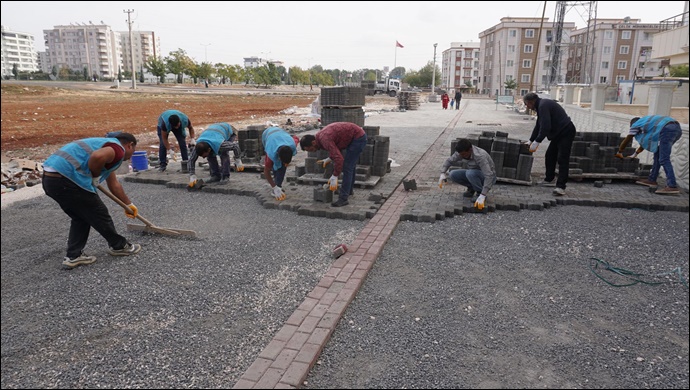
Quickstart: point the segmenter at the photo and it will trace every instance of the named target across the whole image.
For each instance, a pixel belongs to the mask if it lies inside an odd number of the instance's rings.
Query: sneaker
[[[663,194],[661,195],[670,194],[679,194],[680,192],[678,188],[676,187],[663,187],[665,188],[660,188],[655,191],[656,194]]]
[[[208,184],[209,183],[213,183],[222,181],[220,176],[211,176],[211,177],[205,180],[204,182]]]
[[[658,187],[658,184],[647,179],[640,179],[635,182],[635,184],[643,185],[649,187]]]
[[[220,186],[221,185],[228,184],[229,182],[229,177],[225,177],[223,178],[219,181]]]
[[[74,268],[80,265],[85,265],[90,264],[95,262],[97,258],[94,256],[88,256],[83,253],[80,256],[74,259],[70,259],[70,258],[66,256],[62,264],[66,267],[70,269]]]
[[[556,187],[558,188],[555,188],[552,193],[557,196],[564,196],[566,194],[565,189]]]
[[[338,200],[332,203],[331,206],[334,207],[339,207],[344,206],[349,204],[350,203],[346,200],[344,200],[338,199]]]
[[[132,255],[138,253],[141,249],[141,245],[139,244],[133,244],[127,243],[123,248],[119,249],[108,248],[108,252],[109,254],[115,256],[127,256]]]
[[[538,186],[547,187],[556,187],[556,183],[555,180],[549,181],[542,180],[537,183]]]
[[[473,190],[468,189],[463,193],[463,197],[467,198],[471,198],[475,195],[475,191]]]
[[[158,169],[161,173],[162,172],[166,171],[167,166],[164,165],[160,165]]]

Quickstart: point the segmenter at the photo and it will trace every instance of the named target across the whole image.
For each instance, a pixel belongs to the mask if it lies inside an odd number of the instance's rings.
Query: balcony
[[[689,29],[687,24],[683,25],[680,21],[684,18],[687,20],[688,14],[687,12],[662,21],[660,23],[668,28],[654,35],[652,47],[653,47],[651,59],[669,59],[672,66],[686,64],[690,63],[690,57],[688,49],[689,41]]]

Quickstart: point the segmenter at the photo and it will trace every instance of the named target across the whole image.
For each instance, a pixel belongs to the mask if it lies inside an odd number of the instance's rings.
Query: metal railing
[[[689,12],[685,12],[663,20],[659,21],[660,26],[660,30],[664,31],[674,29],[688,24],[688,16]]]

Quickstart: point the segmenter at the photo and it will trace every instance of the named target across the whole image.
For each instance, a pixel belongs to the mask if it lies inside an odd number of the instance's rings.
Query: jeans
[[[550,182],[554,180],[556,166],[558,163],[559,172],[556,187],[566,189],[566,184],[568,180],[569,173],[570,157],[572,145],[576,132],[575,126],[571,123],[555,138],[551,140],[549,145],[545,154],[545,181]]]
[[[66,256],[72,259],[79,257],[85,247],[92,227],[105,238],[109,246],[115,249],[122,249],[127,243],[127,239],[118,234],[108,210],[98,194],[87,191],[77,185],[67,178],[62,178],[43,176],[42,185],[45,193],[57,202],[65,213],[71,218],[71,222],[68,239]]]
[[[284,165],[286,164],[282,164],[281,168],[280,168],[276,170],[274,168],[273,172],[274,182],[275,182],[276,186],[281,187],[285,177],[287,169],[287,166]]]
[[[680,127],[677,123],[669,123],[661,130],[660,135],[658,148],[653,157],[653,163],[651,171],[650,169],[649,181],[656,182],[660,171],[660,168],[663,167],[667,178],[666,182],[668,187],[677,187],[676,179],[670,157],[673,144],[679,140],[682,135],[682,131]]]
[[[348,198],[353,189],[355,180],[355,168],[360,155],[367,144],[367,136],[365,134],[359,138],[353,140],[346,149],[346,155],[344,161],[342,175],[343,173],[342,184],[339,195],[339,200],[343,201],[347,201]]]
[[[230,175],[230,159],[228,150],[220,150],[220,158],[221,164],[219,167],[218,158],[212,150],[207,158],[208,163],[211,176],[214,177],[228,178]]]
[[[480,194],[481,194],[484,185],[484,181],[485,177],[480,169],[455,169],[450,172],[449,177],[453,182],[466,186],[468,189]],[[496,177],[494,177],[494,182],[491,184],[496,184]]]
[[[183,161],[188,161],[188,151],[186,143],[186,137],[184,134],[184,129],[180,128],[171,130],[171,131],[175,136],[177,140],[180,147],[181,156]],[[167,166],[167,149],[164,145],[160,127],[157,128],[157,133],[159,140],[159,156],[160,166],[165,167]]]

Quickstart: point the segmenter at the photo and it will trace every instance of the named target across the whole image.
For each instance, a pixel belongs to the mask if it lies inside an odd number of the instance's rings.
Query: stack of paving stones
[[[533,162],[533,157],[529,150],[529,145],[522,143],[519,140],[508,137],[508,133],[499,131],[483,131],[480,135],[470,135],[466,137],[472,144],[487,151],[491,156],[494,162],[498,179],[507,179],[511,181],[522,182],[525,184],[531,184],[531,173]],[[459,139],[451,141],[451,155],[455,152],[455,148]]]
[[[633,175],[638,176],[648,176],[650,167],[649,165],[640,165],[639,159],[635,158],[631,159],[620,159],[613,156],[618,152],[618,148],[623,139],[618,132],[577,132],[571,148],[570,167],[569,174],[574,177],[587,173],[594,177],[598,174],[606,174],[608,175],[620,173],[622,178],[629,178]],[[628,147],[623,153],[625,156],[633,154],[636,148],[632,147]]]
[[[398,105],[400,109],[407,110],[418,110],[420,106],[420,92],[416,91],[398,91]]]
[[[264,125],[250,125],[245,129],[241,129],[237,131],[238,135],[237,139],[240,147],[241,152],[240,156],[245,167],[250,167],[253,165],[259,166],[261,162],[261,158],[264,154],[264,150],[261,138],[264,130],[268,127]]]
[[[354,123],[360,126],[364,126],[364,110],[366,90],[360,87],[328,87],[321,89],[321,95],[320,99],[322,107],[321,110],[321,124],[324,126],[336,122],[349,122]]]

